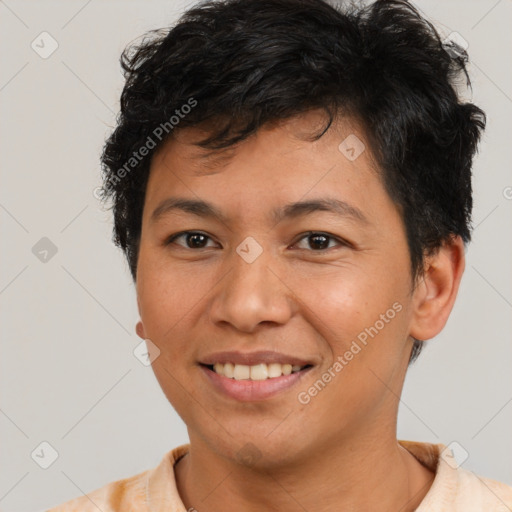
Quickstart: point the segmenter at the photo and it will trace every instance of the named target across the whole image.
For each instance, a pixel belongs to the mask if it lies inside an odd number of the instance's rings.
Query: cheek
[[[182,418],[187,416],[190,407],[189,386],[190,372],[194,370],[194,361],[189,349],[193,344],[190,319],[194,314],[195,308],[200,307],[198,290],[183,272],[170,272],[160,266],[156,271],[156,267],[146,266],[138,276],[137,288],[140,312],[146,335],[159,349],[159,356],[152,362],[152,368],[156,378],[169,402],[173,405]]]
[[[297,280],[291,286],[305,307],[301,309],[308,320],[315,328],[329,343],[333,352],[339,355],[349,348],[351,340],[356,338],[359,334],[379,321],[380,316],[392,308],[393,303],[402,297],[402,283],[394,279],[387,273],[381,275],[377,272],[372,272],[372,268],[355,267],[339,269],[324,275],[317,275],[312,279]],[[396,311],[392,310],[389,316],[395,316]]]
[[[304,304],[303,313],[316,334],[320,334],[317,349],[324,354],[329,353],[324,362],[320,378],[329,382],[318,403],[324,401],[336,401],[345,411],[355,406],[364,408],[365,403],[369,406],[387,391],[379,378],[387,382],[403,361],[408,322],[406,284],[405,280],[393,278],[391,274],[378,275],[367,272],[363,274],[346,272],[315,280],[315,287],[304,286],[300,293]],[[322,406],[317,410],[322,414]]]
[[[205,287],[198,282],[198,276],[193,273],[179,269],[169,269],[162,265],[158,265],[140,260],[137,284],[137,292],[141,318],[145,328],[147,336],[163,344],[180,331],[187,322],[188,317],[194,314],[194,310],[200,306],[201,292]]]
[[[326,361],[311,386],[302,388],[300,397],[301,403],[310,402],[303,409],[305,416],[319,429],[325,429],[325,425],[329,425],[327,436],[331,435],[335,437],[339,431],[344,429],[363,428],[370,418],[380,418],[387,422],[385,411],[394,410],[396,399],[400,394],[400,377],[404,362],[404,349],[406,317],[405,308],[400,301],[391,302],[392,297],[386,297],[382,300],[374,294],[365,300],[363,296],[346,294],[342,299],[337,295],[332,296],[331,301],[337,298],[336,307],[322,308],[315,320],[314,329],[322,335],[324,344],[328,344],[330,352],[330,360]],[[326,301],[330,298],[327,294]]]

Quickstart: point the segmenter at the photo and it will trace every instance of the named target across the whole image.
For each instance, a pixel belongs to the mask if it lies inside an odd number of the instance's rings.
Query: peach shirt
[[[424,465],[436,474],[434,482],[416,512],[512,512],[512,487],[496,481],[478,476],[472,472],[457,466],[449,451],[443,444],[432,444],[407,441],[398,441]],[[98,512],[98,508],[102,512],[187,512],[177,490],[174,472],[174,464],[189,450],[189,443],[177,447],[167,453],[157,467],[143,472],[129,478],[118,480],[88,494],[74,499],[52,509],[47,512]]]

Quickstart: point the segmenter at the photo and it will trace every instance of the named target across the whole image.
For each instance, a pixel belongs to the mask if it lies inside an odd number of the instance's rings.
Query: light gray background
[[[169,25],[190,1],[0,1],[2,64],[0,72],[2,183],[0,194],[0,216],[3,243],[0,290],[2,344],[0,422],[1,447],[0,510],[21,511],[42,510],[110,482],[154,467],[168,450],[187,441],[186,428],[164,397],[149,367],[143,366],[131,353],[140,341],[133,329],[138,318],[134,290],[124,258],[111,242],[111,213],[102,210],[92,191],[99,185],[99,153],[114,124],[122,82],[118,58],[125,45],[149,29]],[[469,44],[474,101],[488,113],[488,126],[474,169],[474,239],[467,253],[467,264],[457,303],[444,331],[431,343],[408,373],[399,419],[399,438],[460,445],[470,454],[462,466],[481,475],[512,483],[511,286],[512,236],[512,188],[510,138],[512,131],[511,0],[425,1],[414,2],[446,36],[456,30]],[[60,455],[45,471],[30,456],[43,440],[49,442]],[[60,47],[44,60],[30,46],[43,30],[49,32]],[[32,252],[32,247],[44,236],[56,245],[58,252],[44,264]]]

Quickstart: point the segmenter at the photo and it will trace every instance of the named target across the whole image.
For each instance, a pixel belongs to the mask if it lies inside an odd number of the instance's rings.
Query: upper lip
[[[228,363],[252,366],[262,363],[269,364],[275,363],[284,364],[290,364],[300,366],[312,365],[312,362],[289,355],[272,351],[238,352],[240,351],[224,351],[211,354],[201,359],[199,363],[206,365],[213,365],[217,363]]]

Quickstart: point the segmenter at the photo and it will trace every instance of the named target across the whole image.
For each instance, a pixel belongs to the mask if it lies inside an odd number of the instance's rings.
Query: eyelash
[[[294,244],[294,245],[305,239],[306,239],[314,235],[319,235],[323,236],[328,239],[336,241],[340,246],[351,247],[353,246],[350,243],[344,240],[334,236],[328,233],[316,231],[310,231],[303,234]],[[189,235],[202,235],[211,240],[212,240],[210,236],[202,232],[198,231],[182,231],[184,232],[177,233],[168,237],[164,243],[165,246],[172,244],[176,240],[181,237]],[[330,248],[325,249],[309,250],[309,252],[318,253],[323,253],[327,252]],[[194,250],[198,251],[206,247],[197,248],[183,247],[181,248],[187,249]]]

